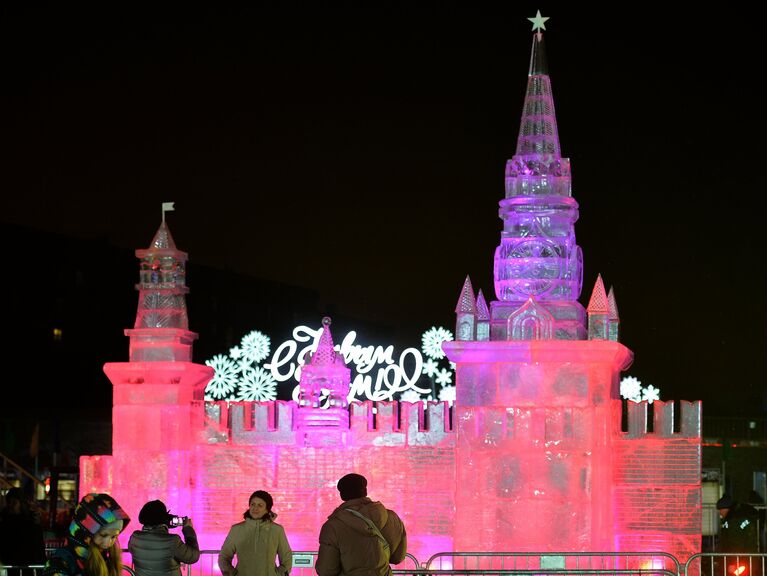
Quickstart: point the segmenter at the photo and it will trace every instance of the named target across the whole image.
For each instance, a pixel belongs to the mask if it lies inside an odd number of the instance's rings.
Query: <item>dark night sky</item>
[[[766,315],[760,287],[766,278],[761,253],[765,204],[761,171],[765,120],[757,84],[763,72],[763,49],[754,19],[718,11],[689,13],[661,7],[620,14],[577,5],[566,7],[512,3],[277,3],[241,8],[143,9],[134,4],[4,8],[0,31],[2,46],[2,193],[0,221],[80,238],[104,239],[120,248],[146,247],[159,223],[161,201],[177,202],[167,221],[179,247],[190,254],[190,261],[318,290],[323,304],[364,320],[395,322],[412,331],[413,344],[430,324],[454,324],[453,310],[465,274],[492,299],[492,257],[502,229],[496,206],[503,195],[504,162],[514,154],[531,44],[530,17],[538,9],[548,17],[546,41],[563,155],[572,158],[574,195],[582,213],[575,230],[586,259],[582,300],[585,306],[598,271],[615,288],[622,321],[622,341],[637,354],[630,374],[661,388],[663,398],[704,399],[708,412],[752,412],[767,411],[763,367]],[[126,358],[93,358],[96,365]]]

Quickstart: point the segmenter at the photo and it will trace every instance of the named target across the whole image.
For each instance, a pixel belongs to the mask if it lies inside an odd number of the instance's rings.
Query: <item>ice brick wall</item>
[[[448,404],[440,402],[430,403],[425,409],[421,403],[358,403],[350,406],[350,427],[345,430],[321,430],[302,432],[292,430],[293,402],[243,403],[198,403],[194,403],[198,417],[189,433],[191,450],[159,452],[116,445],[114,458],[94,457],[82,458],[83,489],[110,491],[135,519],[142,504],[153,497],[163,499],[175,513],[192,516],[203,548],[219,549],[230,525],[241,520],[250,494],[257,489],[267,489],[274,497],[278,521],[285,526],[294,550],[315,550],[320,526],[340,501],[335,485],[339,478],[352,470],[364,474],[369,480],[369,495],[397,511],[407,523],[411,553],[424,558],[440,551],[451,550],[455,514],[453,505],[455,489],[455,436],[451,429]],[[330,437],[328,442],[305,435]]]
[[[683,562],[691,555],[701,550],[701,494],[700,485],[701,453],[700,402],[681,402],[679,411],[672,403],[656,402],[653,406],[654,415],[651,432],[647,403],[636,404],[629,402],[627,415],[628,431],[615,441],[615,476],[614,485],[616,546],[621,551],[667,551]]]

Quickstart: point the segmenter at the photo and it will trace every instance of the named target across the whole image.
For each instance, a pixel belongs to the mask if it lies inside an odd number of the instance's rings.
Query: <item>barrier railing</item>
[[[0,576],[40,576],[44,567],[43,565],[26,565],[22,566],[16,565],[4,565],[0,564]]]
[[[45,565],[27,565],[23,566],[5,565],[0,564],[0,576],[41,576],[44,566]],[[130,576],[136,576],[134,570],[129,566],[124,565],[122,570]]]
[[[662,552],[500,552],[442,552],[431,556],[423,567],[439,571],[459,569],[483,570],[487,569],[510,570],[588,570],[608,570],[651,571],[661,570],[680,575],[680,563],[672,554]]]
[[[699,553],[691,556],[684,565],[684,576],[767,576],[767,554],[711,553]]]
[[[393,569],[394,575],[409,576],[664,576],[767,576],[767,554],[699,553],[692,555],[683,566],[672,554],[661,552],[441,552],[430,557],[423,565],[414,555],[408,553],[405,561]],[[221,574],[216,561],[220,550],[201,550],[200,562],[182,566],[183,576],[215,576]],[[290,576],[315,576],[316,551],[293,551],[294,565]],[[17,566],[0,566],[0,576],[42,576],[43,565]],[[128,550],[124,552],[124,570],[127,576],[136,576]]]
[[[548,552],[542,553],[520,552],[443,552],[434,555],[423,565],[413,554],[407,554],[405,562],[392,567],[395,575],[439,576],[462,575],[466,576],[517,575],[607,575],[612,576],[621,575],[636,576],[642,574],[681,576],[680,563],[673,555],[661,552],[625,553],[576,553]],[[202,550],[198,563],[184,566],[184,576],[213,576],[221,574],[216,561],[220,550]],[[292,576],[315,576],[316,551],[294,551]],[[125,552],[124,561],[127,565],[131,564],[130,554]]]

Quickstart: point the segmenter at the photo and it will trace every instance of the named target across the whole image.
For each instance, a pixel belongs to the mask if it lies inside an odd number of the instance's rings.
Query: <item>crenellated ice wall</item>
[[[240,520],[251,491],[264,488],[275,496],[275,508],[295,550],[316,550],[320,525],[340,502],[335,485],[339,477],[354,470],[368,477],[370,496],[399,511],[407,524],[411,551],[425,558],[436,552],[452,549],[455,484],[455,436],[450,425],[450,409],[447,403],[434,402],[425,407],[420,403],[351,403],[348,430],[293,431],[294,402],[238,403],[197,402],[192,403],[195,418],[187,433],[191,449],[159,451],[138,448],[132,435],[114,437],[114,457],[83,457],[81,489],[110,491],[134,518],[143,503],[156,497],[164,500],[175,513],[192,515],[202,546],[215,550],[221,545],[230,525]],[[148,419],[136,426],[152,426]]]
[[[219,548],[230,525],[240,519],[249,493],[263,487],[275,495],[275,508],[295,550],[315,550],[320,524],[339,502],[335,481],[353,469],[369,477],[370,495],[400,512],[407,524],[412,553],[421,559],[444,550],[572,550],[668,551],[682,559],[700,548],[699,470],[700,466],[700,403],[682,403],[682,431],[673,433],[673,404],[656,404],[654,432],[648,432],[647,404],[629,404],[628,432],[620,431],[620,401],[604,402],[605,419],[567,396],[583,395],[584,387],[559,384],[560,405],[544,408],[534,405],[534,399],[504,406],[454,408],[454,430],[447,403],[412,404],[408,403],[351,403],[349,429],[337,431],[295,431],[292,426],[294,402],[226,403],[192,401],[175,412],[166,404],[162,410],[166,419],[178,421],[192,415],[184,439],[187,449],[171,449],[179,439],[173,426],[166,437],[168,448],[142,446],[133,431],[154,426],[155,411],[147,410],[145,419],[133,412],[134,424],[115,437],[114,455],[81,458],[81,491],[108,491],[135,517],[145,501],[160,497],[177,513],[191,515],[205,549]],[[556,371],[560,376],[579,372],[574,366]],[[604,447],[586,447],[597,436]],[[610,477],[595,479],[608,466]],[[592,516],[601,509],[606,518]]]

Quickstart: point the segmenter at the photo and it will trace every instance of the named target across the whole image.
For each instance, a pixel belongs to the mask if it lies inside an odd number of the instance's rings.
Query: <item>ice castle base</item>
[[[275,496],[275,508],[295,550],[316,550],[319,526],[339,503],[335,482],[352,470],[368,476],[370,496],[400,512],[407,525],[411,552],[422,561],[441,551],[667,551],[682,560],[700,549],[700,403],[654,404],[654,422],[648,422],[647,404],[630,404],[627,432],[621,431],[621,404],[617,397],[618,374],[632,354],[619,343],[603,341],[551,341],[543,342],[458,342],[445,345],[449,356],[457,362],[458,398],[453,410],[445,403],[367,402],[350,404],[348,428],[294,431],[294,402],[218,403],[201,401],[198,376],[189,364],[180,374],[153,363],[115,363],[107,371],[114,385],[113,456],[83,457],[80,491],[110,491],[134,518],[145,501],[162,498],[174,513],[192,516],[204,549],[219,549],[230,525],[240,520],[251,491],[264,488]]]

